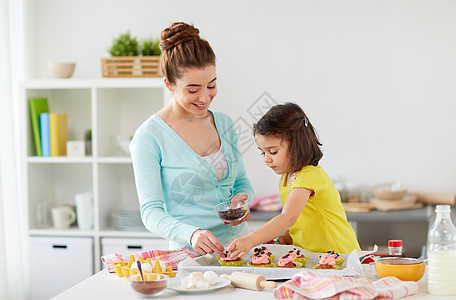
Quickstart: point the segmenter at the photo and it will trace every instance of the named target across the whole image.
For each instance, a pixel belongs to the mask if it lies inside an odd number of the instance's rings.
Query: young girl
[[[355,249],[360,250],[355,233],[347,221],[344,209],[341,203],[339,194],[330,178],[318,164],[322,156],[321,145],[312,125],[306,115],[298,105],[291,103],[286,103],[271,108],[254,126],[254,138],[266,165],[282,176],[280,182],[280,192],[283,208],[281,214],[272,219],[259,229],[241,238],[236,239],[227,247],[231,257],[242,257],[253,247],[282,235],[279,239],[282,243],[293,244],[314,252],[322,253],[331,250],[340,253],[349,253]]]

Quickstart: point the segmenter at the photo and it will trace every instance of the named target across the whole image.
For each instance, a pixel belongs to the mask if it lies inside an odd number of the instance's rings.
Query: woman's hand
[[[235,194],[231,200],[231,203],[229,207],[230,208],[236,208],[236,207],[244,205],[248,198],[247,194]]]
[[[216,252],[221,257],[224,250],[223,246],[218,239],[208,230],[204,230],[198,229],[192,234],[191,241],[192,246],[195,251],[202,255],[208,254]]]
[[[232,209],[245,204],[248,198],[249,197],[245,194],[235,194],[231,200],[231,205],[230,203],[229,209]],[[222,224],[234,226],[241,224],[243,222],[247,221],[250,217],[250,210],[247,215],[241,220],[236,222],[228,223],[229,222],[225,222]]]
[[[247,254],[254,245],[253,244],[248,236],[246,236],[236,239],[231,243],[227,249],[230,254],[230,258],[234,258],[241,257]]]
[[[283,245],[292,245],[293,243],[293,241],[290,235],[288,230],[287,229],[286,233],[278,238],[279,243]]]

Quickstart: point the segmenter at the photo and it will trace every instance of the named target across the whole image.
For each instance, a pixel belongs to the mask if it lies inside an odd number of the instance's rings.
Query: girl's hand
[[[248,237],[249,236],[245,236],[240,238],[236,239],[231,243],[227,249],[230,254],[230,258],[234,258],[241,257],[247,254],[254,245],[252,243]]]
[[[292,245],[293,243],[293,241],[290,235],[288,229],[287,232],[283,235],[278,238],[279,243],[283,245]]]
[[[191,245],[195,251],[202,255],[208,254],[216,252],[221,257],[224,250],[223,245],[218,240],[210,231],[198,229],[193,234],[191,238]]]
[[[245,194],[235,194],[231,200],[231,205],[230,203],[229,209],[232,209],[245,204],[248,198],[249,197]],[[250,217],[250,210],[247,215],[241,220],[236,222],[228,223],[229,222],[225,222],[222,224],[234,226],[241,224],[243,222],[247,221]]]

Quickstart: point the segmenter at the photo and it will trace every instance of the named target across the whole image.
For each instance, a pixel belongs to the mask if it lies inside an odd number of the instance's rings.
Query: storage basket
[[[124,56],[122,57],[118,57],[102,58],[102,76],[105,77],[163,77],[159,70],[160,56]]]

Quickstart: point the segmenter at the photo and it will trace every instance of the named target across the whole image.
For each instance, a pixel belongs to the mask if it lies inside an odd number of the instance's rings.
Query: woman
[[[166,86],[172,94],[170,102],[156,114],[153,115],[138,128],[130,145],[142,220],[148,230],[155,232],[170,241],[170,248],[175,249],[185,246],[190,246],[200,254],[215,253],[221,255],[224,250],[223,243],[228,243],[240,234],[249,215],[240,222],[229,225],[223,224],[214,211],[214,206],[219,203],[231,200],[247,201],[253,197],[253,190],[246,174],[233,121],[223,113],[210,111],[209,106],[217,93],[215,59],[215,55],[208,42],[200,38],[198,29],[190,25],[181,22],[173,24],[162,31],[160,47],[162,51],[160,67]]]

